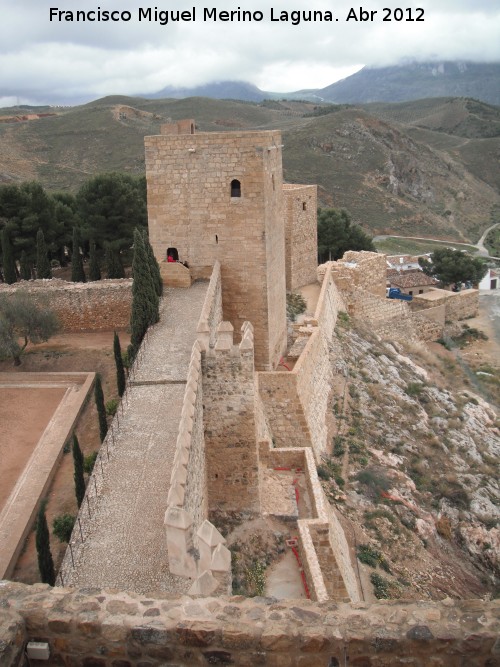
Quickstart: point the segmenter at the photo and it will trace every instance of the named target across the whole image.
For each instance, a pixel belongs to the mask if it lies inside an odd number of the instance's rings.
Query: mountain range
[[[252,84],[240,81],[230,81],[214,82],[191,88],[166,87],[156,93],[144,95],[147,99],[168,98],[207,97],[217,99],[236,99],[246,101],[259,102],[265,99],[295,99],[342,104],[353,104],[375,102],[396,102],[438,97],[466,97],[473,98],[495,105],[500,105],[500,63],[441,62],[410,62],[395,66],[379,68],[373,67],[365,67],[358,72],[342,80],[320,89],[309,89],[286,93],[277,93],[261,90]]]

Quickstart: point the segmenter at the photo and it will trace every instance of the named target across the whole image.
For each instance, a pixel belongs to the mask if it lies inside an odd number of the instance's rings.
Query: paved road
[[[478,256],[498,260],[500,260],[500,257],[491,256],[484,244],[485,237],[489,232],[500,224],[500,223],[495,223],[495,224],[486,229],[477,244],[452,241],[443,241],[442,239],[438,239],[422,237],[405,236],[395,235],[378,235],[373,238],[373,241],[380,241],[389,238],[394,238],[407,239],[421,241],[429,241],[456,246],[456,245],[476,248],[476,253]]]

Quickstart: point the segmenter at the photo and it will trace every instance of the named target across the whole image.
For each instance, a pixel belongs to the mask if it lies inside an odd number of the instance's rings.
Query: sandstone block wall
[[[349,292],[356,288],[360,288],[377,296],[385,297],[386,289],[386,262],[385,255],[373,252],[363,251],[358,252],[354,251],[349,251],[344,254],[342,259],[333,263],[332,270],[332,276],[338,288],[343,292]],[[325,268],[319,267],[320,274],[325,272]]]
[[[202,357],[202,369],[204,393],[204,414],[209,510],[220,508],[229,511],[248,511],[258,513],[260,509],[259,467],[255,410],[254,357],[253,332],[250,323],[245,323],[242,331],[241,342],[237,347],[233,343],[233,328],[228,322],[219,324],[217,341],[213,349],[204,350]]]
[[[317,475],[316,462],[311,448],[272,448],[267,441],[260,444],[261,462],[268,467],[286,467],[302,469],[305,476],[311,509],[309,516],[300,515],[297,524],[300,557],[310,595],[313,600],[324,601],[329,599],[359,601],[360,597],[358,585],[345,535],[334,510],[329,507]]]
[[[317,252],[317,185],[300,185],[284,184],[283,188],[284,200],[285,234],[286,288],[290,291],[316,281]]]
[[[45,280],[22,281],[13,285],[0,284],[0,294],[12,294],[18,291],[27,293],[42,307],[47,307],[54,311],[64,332],[107,331],[118,329],[124,329],[129,326],[132,295],[132,279],[105,280],[85,283],[78,283],[68,282],[57,279]]]
[[[339,310],[344,308],[342,298],[332,278],[330,270],[326,271],[314,318],[308,322],[313,331],[292,372],[297,376],[297,392],[302,405],[311,436],[313,449],[318,460],[322,453],[329,453],[330,449],[329,445],[326,421],[332,377],[332,366],[330,358],[330,351]]]
[[[167,262],[165,259],[159,263],[162,280],[163,284],[172,287],[178,287],[187,288],[191,286],[192,282],[190,270],[182,264],[178,262]]]
[[[306,320],[306,326],[301,328],[301,336],[308,339],[292,371],[268,373],[260,372],[257,379],[260,396],[276,447],[313,447],[317,458],[328,449],[326,421],[326,417],[332,373],[329,350],[339,310],[344,307],[341,296],[332,279],[331,267],[327,267],[323,276],[322,288],[314,317]]]
[[[446,301],[446,310],[445,314],[446,320],[456,321],[474,317],[478,314],[479,306],[479,290],[472,289],[456,293],[451,293],[451,297]]]
[[[27,640],[48,641],[51,653],[50,664],[77,667],[157,667],[168,664],[191,667],[209,664],[233,664],[242,667],[261,665],[272,667],[398,667],[403,664],[415,667],[497,667],[500,654],[499,624],[500,601],[455,600],[411,602],[381,601],[376,604],[302,601],[292,600],[275,603],[273,599],[248,599],[238,596],[218,598],[194,599],[188,596],[168,599],[156,599],[128,593],[95,589],[78,591],[41,585],[30,586],[6,581],[0,588],[0,662],[3,667],[18,667]]]
[[[272,433],[273,440],[276,447],[311,447],[311,436],[303,407],[300,401],[297,389],[297,375],[292,372],[283,372],[257,372],[257,385],[265,417]]]
[[[239,331],[244,321],[252,322],[255,332],[255,363],[258,368],[268,369],[277,364],[286,347],[285,254],[281,153],[281,134],[276,131],[211,133],[152,136],[145,139],[149,229],[150,238],[157,260],[162,260],[168,247],[176,247],[181,259],[188,261],[193,278],[209,277],[215,261],[220,260],[223,286],[224,317]]]

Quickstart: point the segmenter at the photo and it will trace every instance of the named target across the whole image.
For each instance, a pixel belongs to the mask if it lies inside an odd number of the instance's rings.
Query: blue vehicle
[[[394,299],[398,299],[406,301],[411,301],[413,298],[413,296],[402,293],[400,289],[398,288],[387,288],[387,292],[386,294],[387,298]]]

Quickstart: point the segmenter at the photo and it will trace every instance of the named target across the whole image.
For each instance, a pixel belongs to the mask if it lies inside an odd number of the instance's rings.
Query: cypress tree
[[[31,262],[29,261],[25,251],[23,250],[21,254],[20,261],[20,276],[22,280],[32,280],[32,271]]]
[[[36,259],[37,279],[48,279],[52,278],[51,269],[43,232],[40,227],[37,233],[36,254]]]
[[[45,512],[45,502],[42,502],[38,513],[36,533],[36,545],[38,560],[38,566],[42,582],[54,586],[55,584],[55,573],[53,560],[50,548],[50,540],[48,527]]]
[[[80,250],[80,237],[79,228],[75,226],[73,229],[72,252],[72,261],[71,280],[74,282],[86,282],[86,278],[83,265],[83,259]]]
[[[153,276],[151,272],[142,233],[136,228],[134,232],[134,254],[132,267],[133,271],[132,303],[130,324],[131,332],[131,344],[128,352],[134,357],[149,326],[159,321],[159,300]]]
[[[95,243],[94,239],[91,239],[90,244],[90,250],[89,273],[89,280],[94,281],[101,280],[101,274],[100,267],[97,255],[96,243]]]
[[[125,373],[121,351],[120,341],[117,333],[114,331],[114,341],[113,346],[114,352],[114,356],[116,368],[117,380],[117,388],[119,396],[122,397],[125,390],[126,380]]]
[[[72,450],[74,465],[74,472],[75,492],[77,503],[80,509],[85,493],[84,464],[84,458],[76,434],[73,434],[73,441]]]
[[[109,279],[124,278],[125,274],[123,266],[120,255],[118,250],[109,246],[106,249],[106,254],[105,258],[107,278]]]
[[[17,280],[16,266],[10,236],[8,229],[4,226],[1,236],[1,242],[3,258],[3,269],[4,279],[6,283],[11,284],[15,283]]]
[[[157,260],[155,256],[151,245],[148,236],[147,231],[144,227],[143,232],[143,236],[144,244],[147,255],[149,261],[149,265],[153,278],[157,294],[160,298],[163,292],[163,282],[161,277],[160,268]]]
[[[100,437],[101,442],[103,442],[108,430],[105,406],[101,380],[100,376],[97,374],[96,376],[94,390],[94,395],[98,416],[99,425]]]

